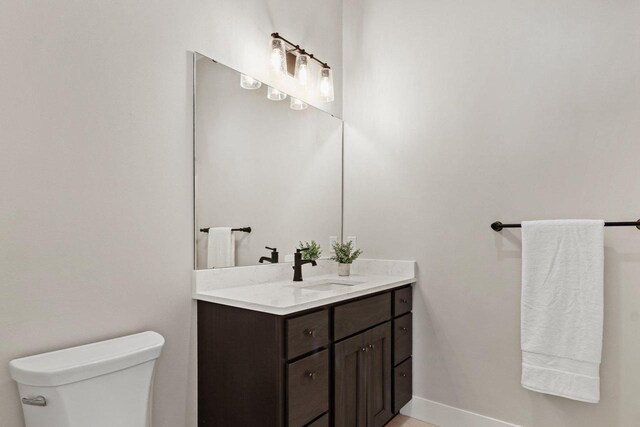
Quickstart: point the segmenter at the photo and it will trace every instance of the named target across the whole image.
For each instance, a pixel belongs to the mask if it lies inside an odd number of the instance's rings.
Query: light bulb
[[[308,75],[309,71],[308,66],[308,62],[309,56],[305,54],[301,54],[297,56],[295,66],[295,78],[299,84],[304,85],[308,84]]]
[[[330,68],[325,67],[320,70],[320,77],[319,86],[320,98],[326,102],[331,102],[335,100],[334,93],[333,80],[332,76],[332,72]]]
[[[286,74],[286,53],[284,41],[280,39],[276,38],[272,38],[270,44],[270,61],[272,70],[278,73],[282,74]]]
[[[303,110],[307,108],[308,108],[308,104],[296,98],[292,97],[290,97],[290,108],[294,110]]]
[[[241,74],[241,79],[240,83],[241,87],[245,89],[254,90],[260,88],[262,84],[261,82],[251,77],[244,74]]]
[[[280,101],[283,100],[288,96],[283,92],[282,92],[277,89],[270,86],[268,86],[267,95],[268,99],[276,101]]]

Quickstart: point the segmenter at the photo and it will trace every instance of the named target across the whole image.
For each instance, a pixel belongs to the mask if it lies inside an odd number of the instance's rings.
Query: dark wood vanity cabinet
[[[281,316],[206,302],[198,301],[198,410],[199,426],[324,427],[383,427],[411,398],[411,285],[285,316]]]

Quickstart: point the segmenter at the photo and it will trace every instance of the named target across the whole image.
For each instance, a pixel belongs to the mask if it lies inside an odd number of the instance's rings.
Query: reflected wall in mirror
[[[267,99],[268,85],[244,79],[243,86],[259,88],[248,89],[242,88],[240,73],[203,55],[194,53],[194,133],[195,237],[196,269],[256,265],[263,256],[270,257],[271,253],[265,246],[277,248],[280,262],[288,261],[300,241],[316,240],[323,248],[323,257],[330,255],[329,241],[331,236],[342,236],[342,120],[311,106],[301,110],[299,104],[291,104],[290,96],[280,101]],[[228,228],[251,227],[251,232],[236,231],[229,234]],[[200,231],[211,228],[210,232]]]

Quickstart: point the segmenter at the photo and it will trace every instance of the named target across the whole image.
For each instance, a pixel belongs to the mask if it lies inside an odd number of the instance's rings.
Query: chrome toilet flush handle
[[[38,396],[34,398],[22,398],[21,400],[23,404],[27,405],[38,406],[43,407],[47,405],[46,398],[43,396]]]

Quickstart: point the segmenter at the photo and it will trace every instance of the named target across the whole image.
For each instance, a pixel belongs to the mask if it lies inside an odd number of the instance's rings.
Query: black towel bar
[[[252,231],[251,227],[243,227],[239,228],[232,228],[232,231],[236,231],[241,232],[251,233]],[[210,227],[208,228],[201,228],[200,230],[201,232],[208,233],[210,229]]]
[[[640,219],[634,222],[631,221],[627,222],[605,222],[605,227],[617,227],[630,226],[634,226],[640,230]],[[504,228],[521,228],[521,224],[504,224],[499,221],[497,221],[491,224],[491,229],[497,232],[501,231]]]

